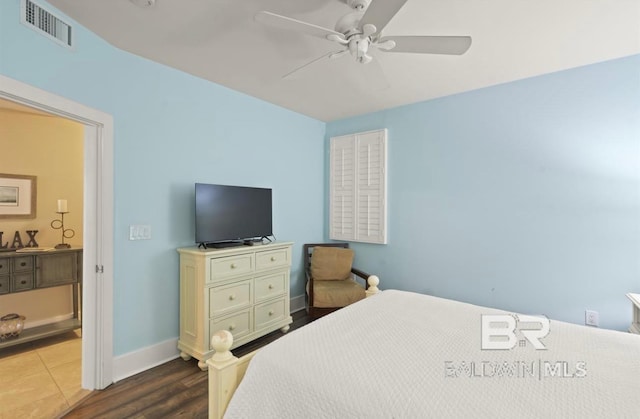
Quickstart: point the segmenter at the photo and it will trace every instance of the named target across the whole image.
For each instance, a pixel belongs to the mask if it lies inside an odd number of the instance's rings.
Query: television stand
[[[217,330],[230,330],[233,336],[233,349],[278,330],[287,332],[292,321],[290,310],[290,282],[293,242],[280,242],[251,247],[241,247],[219,250],[202,250],[194,248],[179,248],[180,262],[179,274],[180,280],[180,321],[178,347],[182,359],[188,360],[192,357],[198,359],[198,366],[204,371],[207,367],[206,360],[213,356],[215,352],[211,346],[211,338]]]
[[[224,242],[200,243],[198,247],[201,248],[205,249],[218,248],[224,248],[241,246],[245,245],[243,241],[226,241]]]

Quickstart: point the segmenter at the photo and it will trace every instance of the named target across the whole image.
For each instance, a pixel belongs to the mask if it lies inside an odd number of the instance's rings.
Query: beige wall
[[[38,230],[36,237],[39,246],[54,246],[61,241],[61,232],[50,227],[50,222],[59,216],[55,213],[58,199],[67,199],[69,214],[65,214],[65,227],[75,229],[75,236],[64,241],[78,248],[82,245],[83,198],[84,127],[80,124],[60,118],[26,113],[13,110],[0,109],[0,173],[30,175],[37,176],[37,210],[35,219],[15,219],[0,218],[0,231],[4,232],[2,246],[7,242],[11,245],[15,231],[19,231],[23,240],[23,244],[27,244],[26,230]],[[63,286],[52,288],[0,296],[0,316],[9,313],[16,312],[27,316],[27,325],[66,315],[72,312],[71,286]]]

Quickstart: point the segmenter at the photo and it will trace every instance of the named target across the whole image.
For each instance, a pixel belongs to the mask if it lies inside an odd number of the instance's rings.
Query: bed
[[[386,290],[294,331],[244,358],[234,358],[228,350],[230,334],[219,332],[212,340],[216,353],[209,361],[209,417],[242,418],[418,418],[514,418],[636,418],[640,417],[640,336],[626,333],[513,314],[503,311],[406,291]]]

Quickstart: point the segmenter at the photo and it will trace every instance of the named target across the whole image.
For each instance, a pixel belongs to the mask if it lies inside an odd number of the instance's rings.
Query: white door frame
[[[4,76],[0,74],[0,97],[17,103],[41,110],[60,117],[75,121],[84,125],[84,194],[83,235],[82,338],[82,387],[91,390],[104,388],[113,382],[113,121],[112,116],[84,105]]]

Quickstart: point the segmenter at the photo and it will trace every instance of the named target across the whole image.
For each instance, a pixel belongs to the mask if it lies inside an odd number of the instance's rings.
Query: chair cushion
[[[344,307],[350,304],[365,298],[365,288],[352,279],[338,281],[334,280],[314,280],[314,307]],[[308,291],[308,283],[307,285],[307,293]]]
[[[310,269],[313,280],[342,280],[350,278],[354,252],[352,249],[339,248],[335,247],[326,247],[318,246],[313,249]]]

